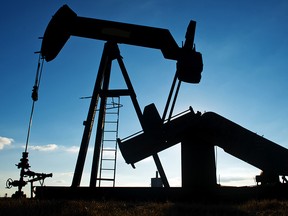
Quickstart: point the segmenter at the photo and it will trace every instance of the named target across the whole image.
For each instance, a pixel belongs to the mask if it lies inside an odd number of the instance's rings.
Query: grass
[[[6,198],[8,199],[0,199],[0,216],[71,216],[75,215],[94,216],[136,216],[148,216],[152,215],[159,216],[170,216],[179,215],[183,216],[187,215],[204,216],[223,216],[227,215],[240,216],[269,216],[274,216],[288,215],[288,201],[266,200],[258,201],[254,200],[236,204],[218,204],[184,203],[160,202],[162,203],[150,202],[135,202],[107,201],[103,202],[95,201],[81,201],[47,200],[34,200],[24,199],[16,200]]]

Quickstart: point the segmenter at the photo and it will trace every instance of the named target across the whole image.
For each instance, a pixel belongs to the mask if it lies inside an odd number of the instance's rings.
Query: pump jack
[[[153,157],[165,187],[152,190],[160,190],[160,196],[165,199],[168,190],[175,195],[175,190],[170,187],[157,153],[181,142],[182,166],[182,186],[177,193],[179,198],[188,191],[213,189],[217,188],[216,177],[214,146],[219,146],[227,152],[248,163],[261,169],[274,178],[266,178],[266,183],[276,184],[280,174],[284,177],[288,174],[288,150],[260,136],[213,112],[204,113],[194,112],[191,106],[187,111],[172,117],[173,110],[177,97],[181,82],[192,83],[196,84],[200,82],[203,68],[202,55],[195,50],[194,41],[196,22],[191,20],[187,30],[184,45],[180,48],[168,30],[163,29],[81,17],[79,17],[66,4],[55,13],[48,25],[43,38],[41,52],[44,59],[48,62],[54,59],[71,36],[75,36],[106,41],[101,60],[86,121],[79,153],[71,188],[62,190],[70,194],[76,192],[78,198],[81,193],[82,199],[88,191],[80,191],[79,188],[97,105],[101,98],[91,174],[89,190],[94,190],[97,178],[99,155],[101,145],[103,120],[105,116],[104,109],[107,97],[114,96],[130,96],[143,131],[134,136],[117,140],[122,154],[126,162],[135,168],[134,164],[149,156]],[[145,107],[142,113],[133,88],[118,48],[119,43],[151,48],[160,49],[165,59],[177,60],[177,69],[163,114],[161,118],[155,105],[151,104]],[[109,90],[109,83],[112,60],[117,60],[128,89],[114,90]],[[52,188],[38,188],[38,196],[50,196],[60,189]],[[99,196],[110,194],[112,198],[119,197],[119,192],[123,194],[123,189],[112,189],[118,192],[113,193],[111,188],[105,191],[97,190]],[[170,111],[167,120],[166,117],[170,106]],[[175,93],[174,89],[177,81],[178,82]],[[142,190],[140,193],[148,193]],[[172,101],[173,92],[174,97]]]
[[[201,78],[202,66],[202,58],[200,53],[196,52],[194,46],[195,22],[191,21],[188,27],[185,44],[183,48],[179,48],[169,31],[164,29],[101,20],[79,17],[66,5],[65,5],[57,11],[48,25],[44,35],[41,50],[41,54],[46,61],[50,61],[55,58],[71,35],[102,40],[106,41],[103,52],[88,113],[77,162],[72,183],[72,187],[76,187],[80,185],[81,178],[85,161],[96,109],[99,97],[101,98],[93,160],[90,183],[90,187],[95,187],[97,178],[98,165],[102,136],[104,114],[104,109],[107,97],[116,96],[130,96],[140,123],[144,130],[148,127],[144,119],[132,85],[122,59],[117,43],[122,43],[153,48],[161,50],[165,58],[178,60],[178,66],[177,76],[186,82],[195,83],[199,83]],[[111,64],[116,58],[128,88],[120,90],[108,90],[110,76]],[[170,187],[157,154],[152,154],[163,182],[166,187]]]

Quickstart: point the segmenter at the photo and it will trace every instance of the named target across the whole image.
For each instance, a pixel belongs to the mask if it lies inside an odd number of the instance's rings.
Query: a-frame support
[[[143,115],[139,105],[131,82],[126,69],[119,50],[117,43],[107,41],[105,44],[101,59],[95,84],[86,121],[84,123],[85,128],[83,134],[80,148],[71,187],[76,187],[80,186],[83,171],[91,135],[98,103],[99,97],[101,98],[99,111],[94,150],[90,181],[90,187],[96,187],[97,176],[99,164],[101,147],[101,143],[103,134],[103,129],[105,114],[106,98],[113,96],[130,96],[137,115],[139,119],[141,125],[143,128]],[[117,90],[109,90],[109,86],[112,62],[112,61],[116,59],[120,67],[123,76],[127,86],[127,89]],[[157,154],[156,153],[153,157],[163,182],[164,186],[169,187],[169,184]]]

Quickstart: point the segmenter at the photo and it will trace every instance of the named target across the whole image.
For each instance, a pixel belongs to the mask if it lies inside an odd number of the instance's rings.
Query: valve
[[[19,168],[18,169],[22,168],[25,169],[29,169],[30,167],[29,163],[27,162],[29,161],[28,158],[28,152],[23,152],[22,154],[22,158],[21,158],[19,163],[15,165]]]
[[[6,188],[9,189],[13,187],[17,187],[21,186],[19,187],[24,187],[27,183],[25,181],[17,180],[12,180],[10,177],[6,182]]]
[[[7,179],[6,183],[6,187],[7,189],[11,189],[13,185],[13,181],[10,177],[9,179]]]

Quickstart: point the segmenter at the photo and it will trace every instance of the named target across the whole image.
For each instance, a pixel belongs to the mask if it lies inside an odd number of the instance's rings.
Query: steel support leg
[[[92,130],[97,106],[102,83],[103,81],[105,68],[107,63],[108,58],[107,56],[108,54],[107,43],[106,43],[103,51],[98,71],[97,77],[95,83],[93,92],[91,100],[87,117],[86,121],[84,123],[85,126],[79,151],[73,178],[71,187],[76,187],[80,186],[81,179],[84,167],[86,157],[88,149],[90,138]]]

